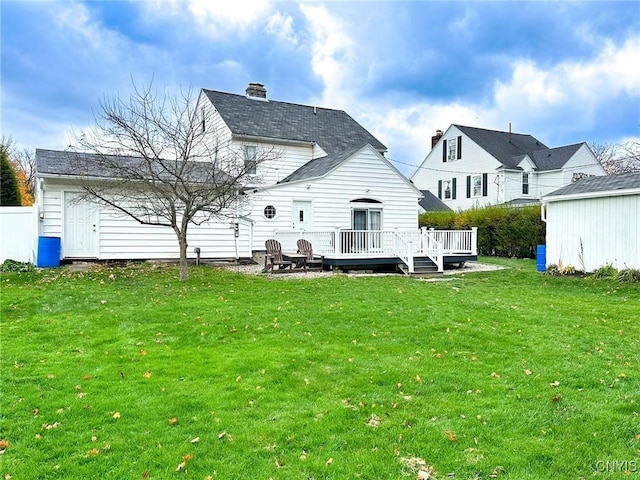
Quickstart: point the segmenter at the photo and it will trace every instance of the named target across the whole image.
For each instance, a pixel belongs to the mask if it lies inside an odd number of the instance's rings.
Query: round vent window
[[[273,219],[276,215],[276,210],[274,206],[270,205],[269,205],[264,208],[264,216],[268,219]]]

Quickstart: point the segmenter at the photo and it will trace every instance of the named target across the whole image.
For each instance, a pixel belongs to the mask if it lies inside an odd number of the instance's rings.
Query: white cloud
[[[289,44],[295,47],[298,43],[298,39],[293,27],[293,18],[289,15],[283,15],[278,11],[269,18],[265,31],[274,36],[281,41]]]
[[[640,63],[640,50],[636,47],[640,42],[640,36],[627,39],[619,48],[608,41],[594,57],[586,61],[578,62],[563,62],[547,70],[540,69],[533,61],[516,61],[513,65],[513,73],[509,82],[495,82],[495,110],[504,114],[510,113],[521,120],[541,124],[545,122],[553,122],[561,111],[566,112],[563,116],[567,118],[570,113],[574,114],[571,120],[574,128],[587,128],[593,124],[595,113],[606,105],[614,105],[619,95],[640,96],[640,73],[637,68]]]
[[[268,17],[268,13],[271,8],[271,3],[267,0],[227,0],[223,1],[201,0],[191,0],[187,2],[180,0],[154,2],[146,6],[148,13],[161,17],[176,17],[184,19],[185,9],[188,14],[195,22],[201,34],[211,37],[220,38],[232,34],[243,33],[260,21],[264,22]]]
[[[640,62],[640,52],[637,48],[639,37],[630,37],[619,48],[608,41],[592,58],[579,62],[563,62],[545,70],[539,67],[535,62],[522,60],[514,62],[510,82],[496,82],[491,101],[487,104],[461,103],[436,104],[428,101],[421,101],[399,107],[388,101],[381,103],[367,105],[363,118],[365,124],[374,127],[369,129],[383,141],[394,146],[387,156],[399,162],[399,168],[405,173],[411,174],[413,170],[406,163],[417,165],[431,149],[431,137],[437,129],[446,129],[451,123],[503,130],[507,130],[511,121],[515,131],[532,134],[543,140],[552,137],[555,131],[563,129],[565,133],[591,131],[598,122],[597,113],[606,108],[615,108],[616,102],[637,101],[640,96],[640,73],[636,70]]]
[[[355,70],[352,66],[357,59],[355,43],[348,34],[346,26],[340,18],[330,14],[326,7],[307,4],[301,4],[300,8],[308,22],[312,41],[311,48],[311,55],[312,69],[322,80],[325,86],[321,101],[324,106],[349,104],[352,97],[351,92]]]

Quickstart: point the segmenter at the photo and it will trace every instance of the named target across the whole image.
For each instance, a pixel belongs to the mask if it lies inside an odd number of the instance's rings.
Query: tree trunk
[[[180,281],[187,281],[189,273],[188,271],[187,250],[187,236],[186,229],[178,234],[179,247],[180,251],[179,274]]]

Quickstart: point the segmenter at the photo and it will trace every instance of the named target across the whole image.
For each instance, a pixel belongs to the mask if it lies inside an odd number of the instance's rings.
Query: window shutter
[[[447,141],[445,138],[442,143],[442,150],[443,154],[442,157],[442,161],[445,162],[447,161]]]
[[[488,181],[487,183],[488,178],[488,174],[486,173],[485,172],[482,176],[482,194],[485,198],[488,194]]]
[[[442,180],[439,180],[438,183],[438,198],[441,199],[442,199]]]
[[[452,196],[451,198],[455,200],[456,198],[456,179],[455,176],[452,180]]]
[[[458,160],[461,159],[462,155],[461,150],[462,152],[462,138],[463,137],[459,136],[457,138],[457,158]]]
[[[466,198],[471,198],[471,176],[467,176],[466,193]]]

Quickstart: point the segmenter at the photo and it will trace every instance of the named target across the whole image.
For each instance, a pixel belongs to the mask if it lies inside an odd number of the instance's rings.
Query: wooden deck
[[[445,264],[477,260],[477,228],[469,230],[436,230],[418,229],[410,231],[388,230],[349,230],[286,232],[277,232],[274,236],[282,245],[283,251],[296,251],[296,241],[300,238],[304,238],[312,242],[314,254],[323,255],[325,265],[343,268],[371,268],[395,265],[407,273],[416,273],[443,272]]]

